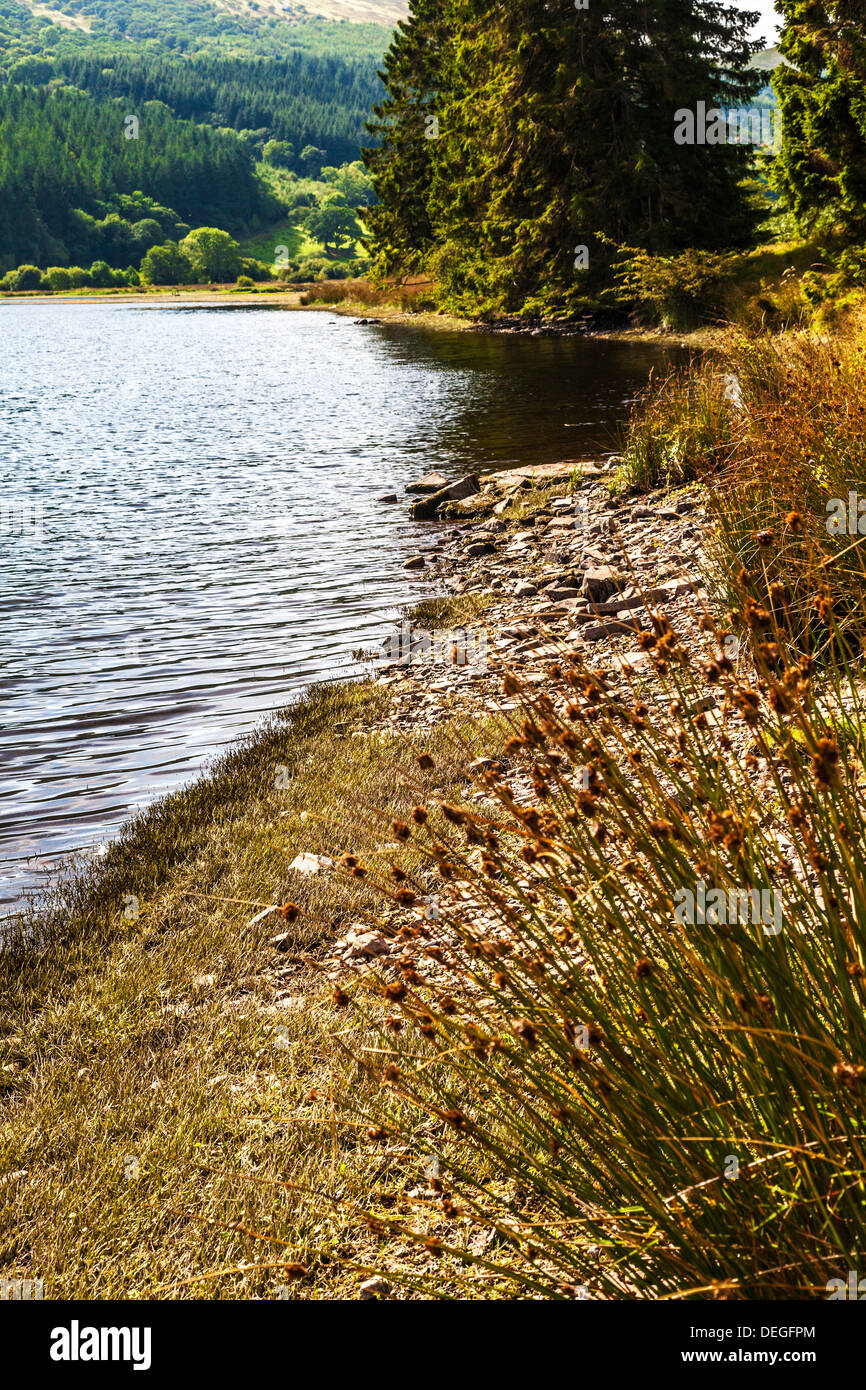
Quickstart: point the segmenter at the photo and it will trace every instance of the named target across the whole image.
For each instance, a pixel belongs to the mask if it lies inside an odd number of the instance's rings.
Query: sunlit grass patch
[[[406,814],[416,794],[399,767],[397,737],[373,728],[387,714],[388,700],[374,685],[347,684],[315,691],[217,764],[210,776],[159,803],[132,822],[104,857],[66,885],[49,912],[32,922],[30,939],[11,942],[0,956],[0,1173],[24,1174],[0,1186],[0,1273],[45,1280],[45,1298],[251,1298],[357,1296],[360,1274],[375,1245],[362,1220],[323,1204],[315,1211],[284,1187],[283,1178],[375,1205],[380,1175],[374,1147],[335,1126],[333,1111],[344,1068],[331,985],[312,968],[353,920],[387,929],[388,904],[353,877],[323,868],[312,876],[289,869],[297,854],[370,853],[380,842],[380,820]],[[462,762],[484,749],[485,729],[481,726],[415,735],[414,746],[435,752],[443,793],[463,783]],[[260,916],[264,908],[292,902],[301,914]]]
[[[660,382],[652,380],[634,408],[622,441],[622,459],[612,484],[612,491],[651,491],[662,486],[677,487],[706,478],[725,465],[731,453],[736,412],[729,379],[718,361],[712,360],[672,374]]]
[[[500,596],[492,594],[461,593],[422,600],[408,610],[408,618],[420,628],[431,631],[459,628],[478,619],[496,607],[503,600]]]

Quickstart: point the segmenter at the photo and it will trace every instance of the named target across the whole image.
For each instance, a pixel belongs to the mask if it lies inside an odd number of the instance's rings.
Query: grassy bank
[[[354,1051],[373,1084],[348,1095],[343,1122],[376,1124],[390,1153],[416,1152],[425,1141],[438,1156],[426,1197],[437,1213],[435,1269],[407,1286],[430,1297],[553,1299],[822,1299],[842,1286],[864,1245],[866,1174],[866,824],[862,810],[866,759],[861,502],[865,487],[861,407],[864,324],[855,320],[830,342],[808,334],[733,336],[722,358],[650,393],[633,421],[635,513],[651,521],[641,490],[684,482],[669,462],[704,464],[714,525],[691,602],[676,615],[643,584],[646,619],[631,630],[637,646],[622,665],[588,641],[553,650],[544,685],[505,677],[521,708],[501,760],[478,771],[472,795],[414,808],[404,839],[414,855],[426,850],[443,882],[435,930],[414,936],[414,966],[397,994],[387,975],[348,984],[347,1020],[379,1038]],[[388,1219],[389,1241],[430,1240],[415,1210],[402,1207]]]
[[[0,1022],[4,1051],[0,1137],[0,1273],[45,1280],[47,1297],[345,1298],[379,1270],[404,1293],[453,1298],[817,1297],[863,1244],[866,915],[862,781],[866,774],[860,614],[866,583],[857,529],[828,532],[828,502],[863,493],[862,321],[828,341],[803,333],[733,335],[714,359],[652,389],[636,408],[618,479],[600,481],[598,545],[618,550],[617,522],[660,524],[671,487],[705,478],[715,528],[703,547],[709,598],[654,599],[655,560],[643,574],[646,617],[621,636],[633,664],[564,626],[542,640],[532,622],[513,634],[544,651],[545,672],[505,680],[517,707],[507,730],[484,707],[421,731],[392,732],[398,698],[372,682],[317,690],[215,766],[210,776],[137,818],[103,859],[70,881],[34,926],[38,950],[20,940],[0,958]],[[495,617],[502,599],[481,587],[415,607],[412,622],[435,630]],[[359,921],[401,947],[376,973],[358,959],[332,971],[332,945]],[[544,520],[556,488],[546,481],[515,494],[508,521]],[[300,853],[351,858],[310,876],[291,866]],[[418,900],[433,893],[442,913],[425,926]]]
[[[65,885],[52,909],[35,921],[38,950],[21,941],[0,955],[0,1028],[3,1050],[0,1127],[0,1275],[45,1279],[45,1298],[262,1298],[355,1296],[371,1241],[364,1224],[300,1201],[279,1185],[286,1178],[375,1204],[380,1171],[363,1140],[335,1125],[332,1101],[345,1067],[331,985],[312,965],[354,920],[384,925],[389,905],[343,874],[302,875],[288,868],[297,853],[371,852],[392,814],[404,812],[417,792],[400,773],[411,762],[412,742],[371,731],[386,713],[387,699],[373,686],[361,684],[317,690],[215,766],[210,775],[153,807],[128,826],[104,858]],[[435,784],[447,792],[461,777],[453,729],[429,735],[438,768]],[[273,913],[254,923],[262,908],[289,900],[302,909],[295,923]],[[298,1261],[312,1272],[299,1283],[285,1267]],[[482,744],[483,729],[464,732]]]

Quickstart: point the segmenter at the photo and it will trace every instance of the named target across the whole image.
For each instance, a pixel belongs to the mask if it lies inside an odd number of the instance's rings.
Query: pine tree
[[[458,308],[509,311],[537,304],[567,307],[607,274],[610,240],[664,252],[688,246],[730,245],[742,240],[748,229],[746,198],[740,186],[749,155],[742,146],[679,146],[674,141],[675,113],[679,108],[736,104],[754,93],[761,79],[743,71],[754,47],[746,36],[756,16],[739,14],[712,0],[618,0],[615,13],[597,0],[578,11],[572,0],[509,0],[507,7],[484,0],[447,0],[437,8],[446,34],[424,92],[417,62],[407,82],[406,56],[424,52],[431,21],[417,6],[402,33],[399,54],[389,53],[384,80],[399,121],[387,138],[373,181],[383,206],[373,227],[374,251],[389,270],[408,267],[430,257],[449,303]],[[414,141],[433,89],[440,136],[419,159]],[[589,250],[589,273],[576,276],[583,245]]]
[[[776,70],[772,78],[782,112],[783,143],[774,167],[773,183],[800,221],[807,226],[823,219],[841,223],[853,237],[862,238],[866,231],[866,5],[863,0],[777,0],[786,20],[780,47],[787,63]]]
[[[450,38],[448,16],[449,0],[414,0],[409,20],[398,24],[380,76],[387,87],[385,101],[373,109],[376,121],[367,125],[368,132],[379,137],[379,145],[363,150],[363,161],[371,175],[379,203],[364,214],[369,234],[367,244],[373,253],[376,271],[386,276],[417,269],[435,244],[428,203],[433,171],[433,151],[438,139],[438,115]]]

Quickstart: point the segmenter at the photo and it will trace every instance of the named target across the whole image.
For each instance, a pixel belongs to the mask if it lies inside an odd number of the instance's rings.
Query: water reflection
[[[407,551],[422,546],[431,532],[375,500],[434,467],[450,475],[485,466],[585,457],[612,447],[617,423],[660,352],[644,345],[433,333],[392,325],[362,327],[327,313],[301,314],[268,309],[145,308],[97,303],[38,305],[0,305],[4,369],[0,383],[0,651],[2,655],[0,906],[13,904],[63,852],[104,840],[131,810],[197,774],[203,762],[314,678],[351,672],[351,651],[376,646],[387,630],[387,618],[423,590],[401,567]]]

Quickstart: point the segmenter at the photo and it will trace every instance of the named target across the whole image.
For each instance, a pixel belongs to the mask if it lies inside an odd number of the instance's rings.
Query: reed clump
[[[376,285],[364,278],[341,281],[326,281],[308,286],[301,298],[301,304],[319,303],[328,304],[356,304],[362,307],[398,309],[403,312],[419,311],[434,308],[429,282]]]
[[[822,669],[792,645],[771,611],[752,647],[731,658],[733,628],[703,614],[701,651],[658,612],[641,640],[649,665],[603,675],[577,650],[551,667],[551,691],[536,698],[509,674],[503,688],[521,707],[503,720],[501,753],[478,774],[477,794],[450,802],[429,792],[430,758],[418,767],[418,805],[392,834],[416,856],[411,869],[393,848],[365,864],[365,886],[392,899],[403,911],[402,958],[339,988],[346,1047],[373,1083],[363,1104],[345,1095],[346,1117],[383,1152],[381,1171],[403,1191],[395,1209],[374,1214],[385,1268],[395,1235],[419,1252],[417,1269],[391,1277],[430,1297],[790,1299],[825,1295],[828,1280],[845,1277],[866,1248],[866,1015],[866,846],[863,791],[863,692],[859,666],[836,641]],[[747,625],[752,594],[741,585],[737,618]],[[438,907],[432,919],[419,906],[433,891]]]
[[[773,337],[738,337],[728,349],[728,366],[739,387],[735,441],[723,480],[712,490],[712,551],[721,595],[745,590],[758,607],[770,607],[792,638],[827,644],[828,627],[820,618],[827,607],[834,609],[838,636],[856,644],[866,635],[861,612],[864,587],[863,536],[866,531],[866,401],[861,387],[866,359],[866,315],[861,315],[833,340],[802,333]]]
[[[652,378],[635,403],[621,445],[622,460],[614,480],[615,491],[647,492],[658,488],[679,486],[707,479],[728,464],[733,448],[736,413],[729,377],[723,365],[714,358],[674,372],[661,379]]]

